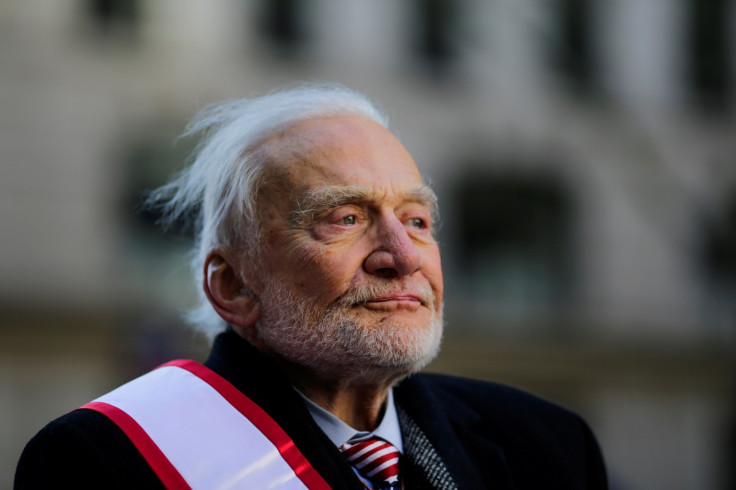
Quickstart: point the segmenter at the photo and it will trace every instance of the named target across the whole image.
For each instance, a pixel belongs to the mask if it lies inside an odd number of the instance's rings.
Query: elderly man
[[[443,376],[414,374],[438,353],[442,329],[443,284],[439,250],[433,233],[436,211],[436,196],[423,182],[411,155],[387,128],[387,120],[366,97],[339,86],[303,86],[258,98],[227,102],[208,109],[190,124],[189,133],[205,133],[192,165],[152,196],[171,220],[197,214],[199,254],[195,261],[204,299],[191,320],[215,337],[211,355],[204,365],[189,361],[171,362],[52,422],[28,444],[16,473],[16,488],[342,488],[603,489],[607,485],[601,456],[591,432],[579,417],[535,397],[500,385]]]

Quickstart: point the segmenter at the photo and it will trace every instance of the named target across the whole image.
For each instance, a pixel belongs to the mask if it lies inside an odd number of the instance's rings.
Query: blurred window
[[[120,35],[125,36],[132,34],[137,28],[140,21],[141,14],[140,3],[138,0],[86,0],[88,14],[94,22],[96,30],[99,34],[106,35],[116,36]]]
[[[416,6],[413,30],[413,46],[421,61],[430,69],[442,74],[457,57],[458,18],[461,3],[453,0],[416,0]]]
[[[689,63],[690,79],[696,100],[706,109],[722,109],[726,107],[732,86],[731,73],[732,25],[732,2],[725,0],[689,0]]]
[[[176,139],[176,132],[150,128],[144,134],[132,137],[132,143],[125,146],[129,149],[124,159],[125,170],[124,175],[122,206],[129,232],[133,242],[148,244],[148,251],[155,251],[162,247],[165,253],[172,237],[184,238],[188,241],[194,237],[194,225],[193,216],[186,216],[172,226],[165,235],[157,222],[161,217],[160,210],[144,208],[142,204],[148,192],[167,182],[171,175],[184,166],[188,155],[193,148],[193,142]]]
[[[728,201],[721,209],[721,213],[707,223],[705,228],[704,253],[704,267],[707,284],[708,306],[709,317],[716,327],[731,336],[736,335],[736,192],[733,192]]]
[[[556,42],[550,45],[553,50],[552,57],[554,66],[559,70],[575,90],[583,90],[591,88],[593,65],[591,42],[590,0],[556,0],[557,4],[556,13],[556,20],[558,36]]]
[[[179,322],[172,319],[170,308],[173,304],[178,309],[192,301],[196,294],[190,268],[186,265],[192,258],[195,213],[188,214],[165,231],[158,222],[161,217],[160,210],[143,208],[143,202],[148,192],[167,182],[172,174],[185,167],[187,158],[194,146],[196,138],[175,139],[181,127],[167,119],[155,123],[136,126],[131,133],[121,136],[113,151],[120,159],[121,171],[114,183],[120,186],[119,214],[120,232],[116,247],[122,267],[119,271],[121,284],[125,285],[127,297],[131,304],[152,305],[157,314],[151,320],[159,323],[161,328]],[[143,321],[143,318],[133,318],[132,322]],[[145,317],[151,312],[139,311]]]
[[[528,310],[554,307],[568,300],[572,285],[571,269],[572,241],[571,233],[572,213],[571,199],[567,190],[558,180],[550,176],[503,174],[491,175],[478,173],[466,175],[456,186],[454,200],[458,214],[453,222],[457,229],[455,247],[459,256],[458,261],[462,274],[463,288],[469,295],[503,310],[514,309],[523,313]]]
[[[259,31],[277,53],[285,57],[291,57],[298,54],[300,50],[308,40],[308,30],[306,14],[310,5],[308,0],[262,0],[259,5],[260,9],[257,19]]]

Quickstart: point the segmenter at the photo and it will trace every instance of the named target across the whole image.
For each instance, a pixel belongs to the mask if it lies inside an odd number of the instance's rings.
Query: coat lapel
[[[502,449],[480,435],[486,432],[482,428],[484,421],[481,416],[456,400],[442,400],[434,394],[431,386],[423,383],[420,375],[403,381],[395,392],[397,402],[406,458],[416,469],[423,482],[405,481],[407,488],[465,489],[488,488],[494,490],[513,490],[515,486]]]
[[[403,478],[408,486],[422,487],[426,485],[438,490],[454,490],[458,489],[457,483],[433,446],[424,433],[403,409],[397,408],[404,446],[404,454],[406,470]]]

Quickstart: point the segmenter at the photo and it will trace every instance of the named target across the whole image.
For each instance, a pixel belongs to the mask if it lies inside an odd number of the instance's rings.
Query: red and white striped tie
[[[392,445],[382,439],[370,439],[353,444],[349,443],[343,444],[340,449],[354,468],[372,483],[376,490],[394,488],[400,488],[399,477],[399,451]]]

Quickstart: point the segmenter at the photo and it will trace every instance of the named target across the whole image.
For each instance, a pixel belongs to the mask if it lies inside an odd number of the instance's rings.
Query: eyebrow
[[[313,219],[319,214],[327,210],[339,207],[346,204],[369,201],[375,197],[375,191],[368,187],[356,185],[349,185],[345,186],[325,186],[307,192],[302,198],[297,201],[297,209],[291,212],[292,221],[296,224],[300,225]],[[430,186],[420,185],[405,192],[405,200],[426,205],[430,208],[433,221],[438,218],[438,198]]]

